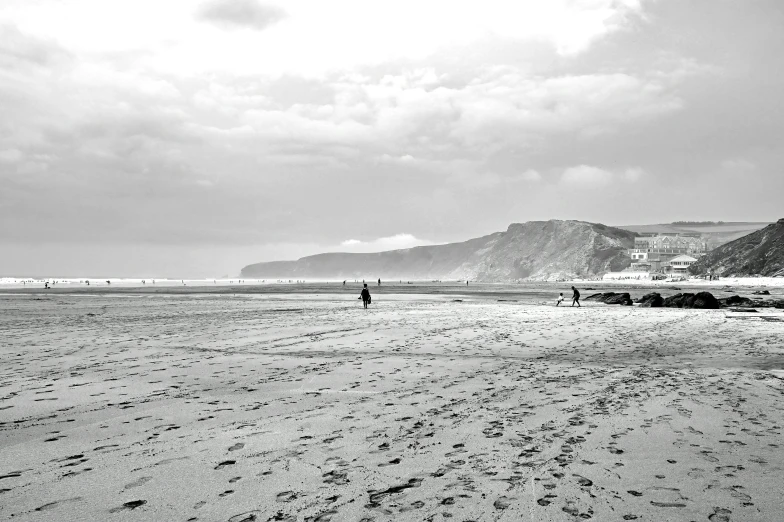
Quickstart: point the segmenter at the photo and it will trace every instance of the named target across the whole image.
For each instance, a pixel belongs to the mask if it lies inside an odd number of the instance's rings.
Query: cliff
[[[463,242],[374,253],[328,253],[305,257],[295,261],[266,262],[249,265],[242,269],[241,277],[272,279],[385,279],[432,280],[437,279],[487,281],[510,281],[522,279],[544,280],[548,279],[598,276],[608,271],[619,271],[631,263],[624,250],[633,247],[635,233],[603,225],[577,221],[549,220],[510,225],[507,230]]]
[[[705,274],[709,270],[718,275],[725,276],[767,276],[784,275],[784,219],[779,219],[776,223],[721,246],[699,259],[700,260],[689,268],[693,274]]]

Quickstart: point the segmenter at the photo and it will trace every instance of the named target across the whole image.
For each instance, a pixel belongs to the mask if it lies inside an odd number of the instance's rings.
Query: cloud
[[[0,150],[0,163],[17,163],[22,159],[23,155],[21,151],[17,149],[8,149],[4,150]]]
[[[70,54],[55,42],[49,39],[41,38],[22,33],[16,26],[0,22],[0,67],[12,69],[30,66],[40,68],[53,66],[63,61],[72,58]]]
[[[573,187],[600,187],[610,184],[613,178],[613,173],[607,170],[592,166],[586,165],[582,165],[568,168],[562,173],[560,181],[562,185]]]
[[[277,6],[260,4],[257,0],[211,0],[203,5],[197,16],[202,20],[210,22],[223,28],[246,28],[261,31],[278,22],[286,17],[286,12]]]
[[[722,168],[726,170],[740,172],[745,172],[753,170],[756,168],[756,164],[751,161],[741,157],[725,159],[721,164]]]
[[[342,242],[340,246],[342,251],[349,252],[378,252],[390,250],[405,249],[417,246],[429,245],[434,243],[429,241],[417,238],[410,234],[401,233],[393,236],[379,238],[367,241],[362,241],[354,239],[350,239]]]
[[[538,171],[531,169],[529,169],[516,176],[519,179],[525,181],[534,182],[541,181],[542,177]]]
[[[731,3],[709,11],[690,4],[623,0],[553,0],[548,2],[488,0],[480,8],[465,2],[400,0],[392,10],[384,2],[291,0],[203,1],[63,2],[13,0],[0,3],[0,18],[19,25],[0,24],[0,245],[9,238],[66,237],[75,241],[118,241],[234,244],[317,243],[322,248],[404,248],[425,238],[457,240],[504,228],[510,220],[559,217],[565,206],[574,218],[613,219],[621,199],[634,211],[634,194],[663,199],[718,175],[744,177],[744,184],[710,184],[719,196],[709,203],[738,201],[744,193],[752,203],[731,207],[766,219],[760,200],[781,192],[784,177],[774,175],[782,160],[781,75],[770,49],[770,38],[783,39],[774,22]],[[414,240],[395,244],[370,237],[408,231]],[[356,199],[366,197],[374,209],[358,219]],[[666,219],[667,205],[639,209],[658,219]],[[710,205],[682,198],[697,214]],[[611,187],[584,198],[581,187]],[[265,30],[216,31],[217,26]],[[685,30],[699,38],[677,39]],[[737,32],[744,38],[722,39]]]
[[[568,168],[561,174],[560,183],[562,186],[578,188],[597,188],[606,186],[616,181],[622,181],[630,183],[634,183],[638,181],[645,175],[645,171],[640,167],[631,167],[620,170],[610,170],[588,165],[581,165]]]
[[[631,167],[622,172],[622,176],[626,181],[631,182],[637,182],[645,176],[645,172],[642,168],[638,167]]]

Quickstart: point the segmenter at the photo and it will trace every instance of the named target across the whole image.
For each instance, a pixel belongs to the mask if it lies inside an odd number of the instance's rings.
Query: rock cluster
[[[664,299],[658,292],[654,292],[645,295],[641,298],[635,302],[641,307],[664,307]]]
[[[729,296],[731,297],[719,299],[719,302],[722,307],[749,308],[771,308],[784,309],[784,300],[765,300],[761,298],[752,299],[736,295]],[[762,294],[766,296],[770,294]]]
[[[595,300],[606,304],[628,306],[634,305],[629,293],[624,293],[606,292],[604,293],[596,293],[584,299],[587,300]]]
[[[720,302],[709,292],[700,292],[696,294],[690,293],[680,293],[664,298],[657,292],[647,294],[635,302],[641,307],[662,307],[679,308],[702,309],[719,309],[721,306]],[[628,306],[632,306],[634,303],[631,299],[629,293],[623,293],[608,292],[594,294],[584,299],[603,303]]]
[[[719,309],[721,306],[718,300],[710,292],[700,292],[696,294],[688,293],[679,293],[664,299],[663,307],[698,309]]]

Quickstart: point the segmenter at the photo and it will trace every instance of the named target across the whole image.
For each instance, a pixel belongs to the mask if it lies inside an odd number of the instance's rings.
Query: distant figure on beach
[[[112,283],[110,282],[112,281],[108,280],[106,281],[107,285],[109,285]]]
[[[466,286],[470,285],[469,284],[469,282],[467,279],[466,281]]]
[[[49,283],[47,282],[45,282],[45,289],[49,289],[50,287],[49,288]]]
[[[564,297],[563,293],[560,293],[558,298],[556,306],[558,306],[564,301]]]
[[[381,284],[381,280],[379,277],[378,281],[378,285],[380,288]]]
[[[346,280],[343,281],[343,286],[346,286]]]
[[[364,284],[364,286],[358,299],[362,299],[365,310],[371,302],[371,298],[370,293],[367,287],[367,284]]]
[[[573,301],[572,306],[574,306],[575,302],[580,308],[581,306],[579,302],[580,296],[580,295],[579,291],[573,286],[572,285],[573,295]]]

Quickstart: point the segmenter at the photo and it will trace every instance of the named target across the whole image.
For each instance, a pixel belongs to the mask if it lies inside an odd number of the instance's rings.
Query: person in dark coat
[[[573,286],[572,285],[573,295],[573,301],[572,306],[574,306],[575,302],[579,307],[581,306],[579,301],[580,297],[580,294],[578,290]]]
[[[362,299],[365,310],[371,302],[371,298],[370,293],[368,289],[367,284],[364,284],[364,286],[361,292],[359,299]]]

